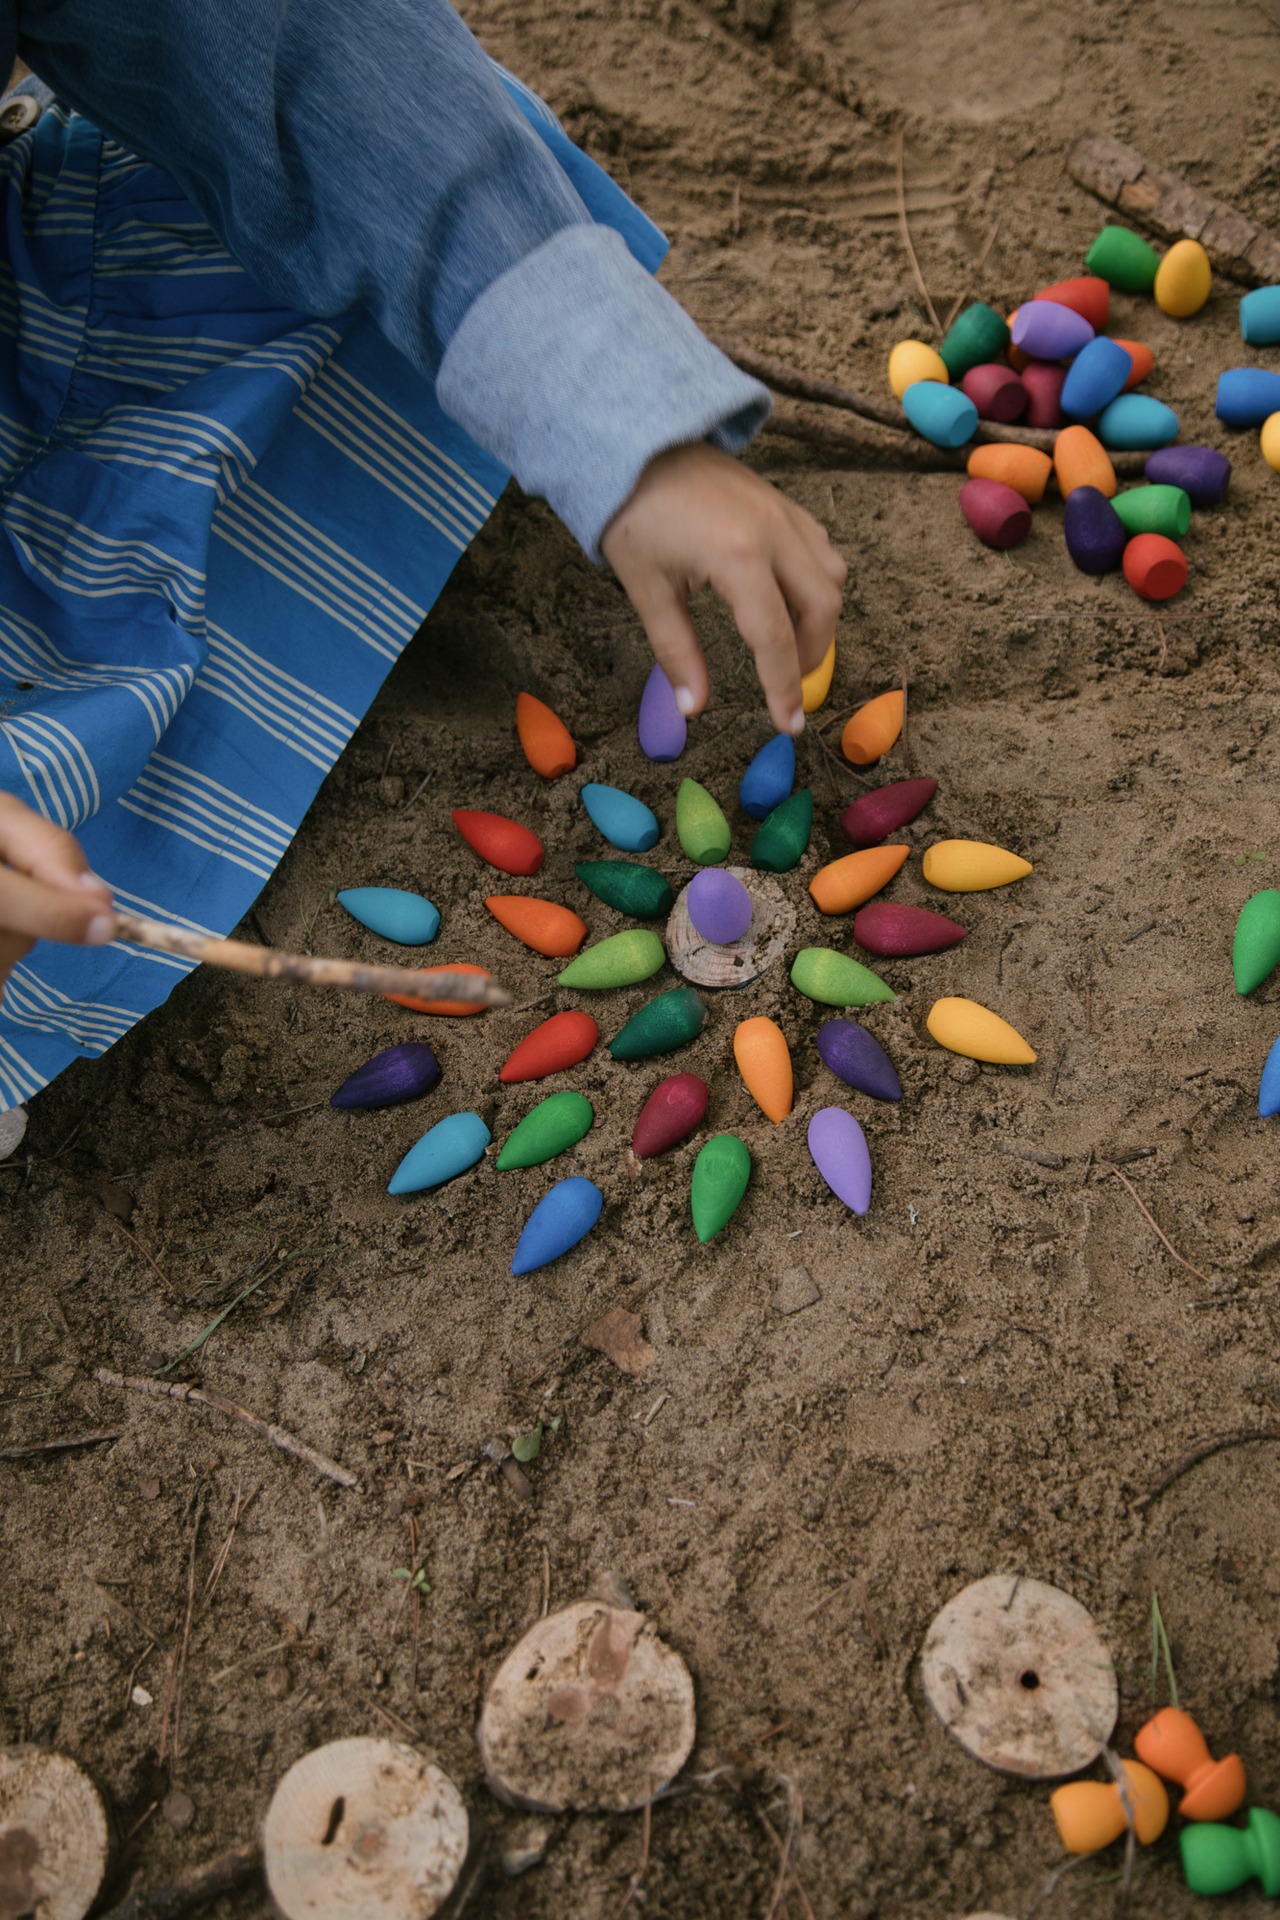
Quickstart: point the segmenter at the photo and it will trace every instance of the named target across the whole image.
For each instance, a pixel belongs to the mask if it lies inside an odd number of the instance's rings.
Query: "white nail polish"
[[[88,925],[85,936],[85,944],[93,946],[106,944],[114,937],[115,927],[114,915],[102,913],[93,916]]]
[[[695,698],[691,689],[685,686],[677,686],[674,690],[675,701],[679,712],[686,717],[690,716],[693,712],[695,704]]]
[[[803,708],[796,711],[791,718],[789,730],[793,735],[799,735],[804,731],[806,723],[806,716]]]

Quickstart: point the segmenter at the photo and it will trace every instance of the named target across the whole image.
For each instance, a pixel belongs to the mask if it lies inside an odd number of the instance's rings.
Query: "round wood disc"
[[[468,1815],[456,1787],[442,1771],[406,1745],[382,1738],[354,1737],[327,1744],[303,1756],[280,1779],[262,1827],[264,1867],[271,1894],[286,1920],[426,1920],[440,1912],[453,1890],[469,1849]]]
[[[926,1696],[945,1728],[974,1756],[997,1770],[1032,1778],[1051,1778],[1074,1773],[1093,1763],[1112,1733],[1118,1713],[1118,1687],[1112,1659],[1087,1611],[1067,1593],[1037,1580],[998,1574],[975,1582],[956,1595],[934,1619],[922,1649],[922,1676]]]
[[[0,1162],[8,1159],[18,1151],[27,1130],[28,1116],[25,1108],[19,1106],[0,1113]]]
[[[740,940],[723,946],[706,941],[691,924],[687,904],[688,886],[681,891],[670,914],[666,930],[668,960],[683,977],[702,987],[740,987],[759,977],[781,956],[791,939],[796,925],[796,911],[775,877],[754,870],[732,867],[724,869],[743,884],[751,898],[753,911],[750,926]]]
[[[89,1776],[68,1756],[29,1745],[0,1750],[0,1914],[37,1915],[39,1920],[82,1920],[95,1900],[109,1863],[110,1831],[102,1798]]]
[[[658,1796],[683,1765],[693,1746],[696,1724],[692,1680],[683,1659],[662,1641],[644,1614],[589,1599],[536,1622],[507,1656],[489,1685],[477,1733],[481,1758],[491,1790],[506,1803],[542,1812],[634,1810]]]

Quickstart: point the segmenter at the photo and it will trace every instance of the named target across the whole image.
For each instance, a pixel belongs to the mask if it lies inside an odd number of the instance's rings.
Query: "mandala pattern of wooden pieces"
[[[695,875],[686,892],[686,904],[689,917],[695,929],[705,940],[718,945],[728,945],[740,940],[751,926],[753,911],[751,896],[740,880],[723,868],[709,867]]]
[[[829,695],[834,673],[836,657],[836,642],[833,638],[821,662],[807,674],[802,676],[802,709],[806,716],[819,710]]]
[[[693,780],[685,778],[678,789],[675,814],[677,835],[682,848],[689,859],[700,865],[715,865],[727,857],[731,842],[730,827],[719,804],[707,789]]]
[[[628,929],[597,942],[580,954],[556,979],[560,986],[579,989],[608,990],[639,983],[651,977],[662,967],[666,959],[665,949],[658,935],[650,929]]]
[[[780,957],[793,938],[796,918],[795,907],[775,879],[740,868],[703,870],[726,873],[745,886],[752,908],[750,924],[739,940],[719,945],[698,932],[690,916],[689,899],[698,875],[677,899],[666,927],[667,957],[677,972],[697,986],[740,988],[760,976]]]
[[[1059,434],[1054,447],[1054,468],[1060,492],[1065,500],[1077,488],[1084,486],[1094,487],[1109,499],[1116,493],[1118,484],[1113,465],[1100,440],[1085,426],[1073,425],[1063,429]]]
[[[386,1000],[415,1012],[439,1016],[466,1017],[477,1015],[485,1011],[483,1004],[446,999],[438,1000],[416,995],[390,993],[383,996]],[[473,963],[456,962],[451,964],[422,970],[424,978],[438,973],[467,974],[485,978],[492,978],[487,969]]]
[[[1238,1754],[1230,1754],[1215,1762],[1203,1734],[1190,1713],[1171,1706],[1159,1710],[1134,1736],[1134,1749],[1140,1761],[1164,1778],[1176,1782],[1185,1789],[1177,1810],[1183,1820],[1227,1821],[1243,1804],[1248,1790],[1245,1769]]]
[[[843,856],[821,868],[810,881],[809,892],[819,910],[828,915],[851,912],[878,892],[894,878],[909,857],[910,849],[907,845],[889,845],[863,849]]]
[[[1119,1763],[1127,1781],[1124,1799],[1116,1782],[1077,1781],[1058,1788],[1050,1796],[1050,1805],[1062,1844],[1068,1852],[1084,1856],[1104,1849],[1126,1832],[1131,1818],[1134,1835],[1139,1844],[1150,1844],[1161,1836],[1168,1822],[1169,1806],[1166,1790],[1156,1773],[1138,1761],[1124,1760]]]
[[[1119,491],[1110,504],[1129,534],[1156,533],[1175,539],[1185,535],[1189,529],[1191,517],[1191,502],[1186,492],[1175,486],[1160,484],[1147,484]]]
[[[853,1115],[838,1107],[825,1107],[812,1115],[807,1132],[808,1148],[820,1175],[836,1197],[857,1214],[865,1215],[869,1209],[872,1183],[872,1169],[869,1151],[863,1130]]]
[[[953,381],[961,379],[965,373],[978,364],[995,361],[1009,343],[1009,329],[1005,319],[985,302],[973,302],[961,312],[946,333],[939,353]]]
[[[1143,383],[1150,375],[1155,367],[1154,355],[1150,347],[1143,343],[1133,341],[1115,336],[1116,344],[1122,347],[1131,356],[1132,368],[1126,383],[1125,390],[1130,391]]]
[[[577,1010],[557,1012],[542,1022],[515,1047],[500,1070],[499,1076],[501,1083],[510,1084],[542,1079],[578,1064],[589,1056],[599,1038],[599,1028],[592,1016]]]
[[[647,758],[655,762],[672,762],[683,752],[687,738],[687,721],[677,704],[674,690],[668,677],[661,666],[654,663],[642,694],[637,723],[638,743]]]
[[[648,919],[661,917],[669,913],[675,898],[674,890],[664,876],[637,862],[623,861],[598,861],[577,863],[573,871],[590,892],[610,906],[631,918]]]
[[[653,811],[636,797],[616,787],[589,782],[581,790],[581,798],[588,815],[602,836],[621,851],[642,853],[656,844],[660,832],[659,823]]]
[[[1179,430],[1178,416],[1173,410],[1150,395],[1131,392],[1122,394],[1103,409],[1097,424],[1098,436],[1106,448],[1120,450],[1158,449],[1176,440]]]
[[[1023,426],[1043,430],[1052,430],[1061,426],[1063,419],[1060,402],[1062,390],[1065,383],[1065,368],[1036,360],[1023,368],[1020,376],[1028,396],[1028,403],[1023,422]]]
[[[1096,333],[1101,333],[1108,324],[1110,308],[1110,287],[1105,279],[1096,275],[1071,277],[1042,289],[1034,296],[1038,300],[1050,301],[1070,308],[1087,320]]]
[[[340,890],[336,896],[337,902],[357,922],[383,938],[405,945],[425,945],[435,939],[442,918],[435,905],[419,894],[381,886]]]
[[[546,1266],[576,1246],[597,1223],[603,1206],[603,1193],[594,1182],[581,1176],[572,1176],[558,1182],[535,1206],[520,1235],[512,1261],[512,1275],[522,1275]]]
[[[1231,474],[1231,461],[1218,450],[1204,446],[1172,446],[1154,451],[1144,465],[1146,480],[1156,484],[1167,484],[1182,489],[1187,495],[1194,510],[1204,509],[1221,503],[1227,493]]]
[[[569,957],[577,952],[588,932],[585,922],[569,908],[548,900],[522,895],[487,896],[485,903],[488,910],[503,927],[526,946],[547,957]]]
[[[750,856],[753,867],[773,873],[788,872],[796,866],[806,851],[812,827],[813,811],[813,795],[811,789],[801,789],[790,795],[767,816],[752,838]]]
[[[1219,377],[1216,395],[1216,414],[1226,425],[1234,427],[1261,426],[1266,419],[1280,409],[1280,374],[1262,368],[1248,367],[1225,370]]]
[[[784,1120],[792,1108],[794,1087],[791,1057],[785,1036],[773,1020],[760,1016],[739,1022],[734,1035],[734,1055],[745,1086],[766,1117],[776,1124]]]
[[[735,1134],[725,1133],[713,1137],[701,1149],[695,1162],[691,1184],[691,1210],[695,1234],[704,1245],[721,1231],[736,1211],[745,1193],[751,1174],[751,1157],[745,1145]]]
[[[902,1089],[898,1075],[883,1047],[867,1029],[848,1019],[827,1020],[819,1030],[816,1043],[820,1057],[828,1069],[847,1084],[875,1099],[896,1102],[902,1098]]]
[[[887,784],[861,796],[846,809],[841,819],[842,831],[857,849],[877,845],[919,816],[932,799],[937,789],[937,781],[929,777]]]
[[[1031,509],[1020,492],[1002,483],[981,478],[970,478],[963,483],[958,496],[961,512],[971,529],[984,544],[996,550],[1008,549],[1021,544],[1027,537],[1031,528]]]
[[[682,987],[660,994],[643,1006],[619,1032],[608,1047],[614,1061],[638,1060],[674,1050],[696,1038],[705,1020],[706,1008],[700,997],[692,988]]]
[[[905,713],[905,697],[901,688],[894,688],[868,701],[853,713],[843,729],[841,743],[843,753],[852,764],[860,766],[872,764],[890,750],[900,736]]]
[[[1233,1891],[1256,1878],[1263,1894],[1270,1898],[1280,1897],[1280,1817],[1265,1808],[1250,1808],[1245,1830],[1214,1823],[1190,1824],[1181,1830],[1178,1837],[1184,1875],[1191,1890],[1201,1895],[1217,1895]]]
[[[794,739],[786,734],[777,734],[761,748],[751,761],[740,783],[739,800],[742,807],[753,819],[762,820],[790,794],[795,780],[796,756]]]
[[[1162,256],[1145,239],[1130,230],[1117,226],[1106,226],[1089,248],[1085,263],[1091,274],[1097,275],[1119,290],[1135,293],[1152,292]]]
[[[942,890],[957,892],[984,891],[1010,884],[1033,872],[1032,864],[1010,851],[988,843],[963,839],[950,839],[934,843],[923,855],[922,870],[926,882]]]
[[[440,1076],[439,1062],[431,1047],[424,1043],[408,1042],[391,1046],[371,1058],[346,1079],[331,1097],[330,1104],[339,1109],[380,1109],[403,1103],[419,1096],[435,1085]]]
[[[1103,335],[1092,340],[1076,357],[1069,369],[1063,386],[1060,403],[1064,413],[1073,419],[1084,420],[1098,414],[1126,390],[1133,368],[1132,356],[1117,342]]]
[[[700,1125],[707,1111],[709,1094],[706,1084],[698,1075],[688,1073],[669,1076],[662,1080],[647,1098],[636,1121],[630,1148],[638,1159],[657,1157],[682,1141]]]
[[[968,458],[967,471],[970,477],[992,481],[1014,489],[1031,507],[1040,503],[1054,466],[1049,455],[1037,448],[1008,443],[991,443],[975,447]]]
[[[957,944],[966,937],[967,929],[943,915],[913,906],[886,902],[874,902],[859,909],[854,919],[853,932],[855,941],[866,950],[882,957],[912,957],[943,951]]]
[[[1280,964],[1280,890],[1264,889],[1252,895],[1245,903],[1238,916],[1233,939],[1232,961],[1235,984],[1239,994],[1245,995],[1255,990]]]
[[[1129,540],[1122,558],[1123,571],[1131,587],[1143,598],[1154,601],[1164,601],[1176,595],[1185,585],[1188,571],[1186,558],[1182,551],[1171,539],[1155,533],[1142,533]]]
[[[945,997],[934,1002],[927,1019],[927,1029],[934,1040],[949,1051],[987,1063],[1010,1065],[1030,1065],[1036,1062],[1038,1056],[1018,1031],[993,1011],[969,999],[961,997]]]
[[[1014,317],[1010,332],[1013,344],[1035,359],[1050,361],[1072,359],[1093,339],[1095,330],[1083,315],[1054,301],[1032,300],[1022,303]]]
[[[526,691],[517,695],[516,720],[518,737],[529,766],[544,779],[553,779],[573,770],[577,763],[576,747],[564,723],[549,706]]]
[[[511,819],[496,813],[457,808],[451,815],[456,827],[465,841],[478,856],[499,870],[513,875],[528,876],[540,870],[545,857],[544,845],[530,829]]]
[[[1009,423],[1020,419],[1026,408],[1028,396],[1021,380],[1010,366],[1002,364],[981,364],[967,371],[961,382],[961,389],[975,405],[980,419]]]
[[[1212,283],[1211,263],[1204,247],[1195,239],[1185,238],[1174,243],[1162,258],[1154,280],[1153,291],[1156,304],[1168,315],[1179,318],[1190,317],[1200,310],[1209,299]]]
[[[1280,1037],[1271,1048],[1261,1074],[1258,1105],[1259,1117],[1268,1118],[1280,1112]]]
[[[793,962],[789,978],[797,990],[815,1002],[839,1007],[868,1005],[896,999],[895,994],[879,976],[852,958],[829,948],[810,947],[800,950]]]
[[[959,389],[921,380],[907,389],[902,397],[902,406],[911,424],[920,435],[934,444],[947,448],[958,448],[971,438],[978,425],[977,406]]]
[[[1076,488],[1067,496],[1064,506],[1063,523],[1064,537],[1070,557],[1078,569],[1088,574],[1099,575],[1120,567],[1129,535],[1111,500],[1095,486],[1084,485]]]
[[[474,1112],[457,1112],[439,1121],[421,1137],[403,1158],[393,1174],[387,1190],[391,1194],[411,1193],[437,1187],[472,1167],[482,1158],[491,1140],[490,1132],[480,1115]]]
[[[496,1161],[497,1171],[532,1167],[554,1158],[585,1137],[594,1122],[594,1110],[589,1100],[579,1093],[565,1090],[549,1095],[537,1104],[516,1126],[501,1149]]]

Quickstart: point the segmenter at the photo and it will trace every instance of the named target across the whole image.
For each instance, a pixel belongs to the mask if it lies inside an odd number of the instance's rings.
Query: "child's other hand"
[[[795,734],[804,729],[800,679],[820,663],[834,637],[847,568],[820,523],[732,457],[701,442],[674,448],[651,460],[631,497],[607,527],[600,545],[642,621],[654,653],[672,683],[683,712],[696,714],[706,704],[709,688],[706,666],[688,608],[689,595],[708,583],[729,606],[742,638],[752,652],[771,716],[780,731]]]
[[[112,938],[113,919],[111,893],[106,884],[90,872],[76,840],[9,795],[0,792],[0,991],[13,965],[27,953],[37,938],[98,945]]]

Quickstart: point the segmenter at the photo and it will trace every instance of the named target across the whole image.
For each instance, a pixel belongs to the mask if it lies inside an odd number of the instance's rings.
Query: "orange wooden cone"
[[[849,853],[824,866],[812,878],[809,888],[812,898],[821,911],[828,914],[846,913],[854,910],[883,888],[898,872],[909,856],[910,848],[904,845],[883,845]]]
[[[1049,1799],[1062,1843],[1070,1853],[1085,1854],[1103,1849],[1126,1832],[1128,1823],[1118,1784],[1079,1780],[1056,1789]],[[1168,1796],[1157,1774],[1137,1761],[1120,1762],[1127,1779],[1136,1839],[1142,1844],[1151,1844],[1163,1833],[1169,1814]]]
[[[781,1122],[791,1110],[793,1099],[793,1069],[785,1036],[775,1022],[765,1017],[754,1017],[739,1023],[734,1035],[734,1054],[745,1085],[766,1116],[775,1123]]]
[[[549,957],[566,957],[576,954],[587,934],[587,925],[576,913],[564,906],[541,898],[517,895],[486,897],[485,905],[503,927],[531,949]]]
[[[1116,337],[1116,343],[1129,353],[1133,362],[1133,369],[1125,384],[1123,391],[1130,391],[1148,378],[1154,367],[1154,356],[1152,350],[1144,344]]]
[[[546,779],[552,779],[573,769],[576,764],[576,749],[572,738],[564,724],[549,706],[525,691],[517,695],[516,720],[519,741],[532,769]]]
[[[1186,1711],[1169,1706],[1157,1713],[1139,1732],[1133,1745],[1141,1760],[1158,1773],[1184,1786],[1185,1792],[1177,1811],[1186,1820],[1222,1822],[1228,1820],[1244,1802],[1247,1782],[1240,1756],[1232,1754],[1215,1763],[1199,1726]]]
[[[1109,499],[1117,493],[1118,485],[1114,469],[1106,450],[1094,434],[1085,426],[1073,425],[1060,430],[1055,443],[1053,461],[1060,492],[1064,499],[1079,486],[1094,486]]]
[[[990,479],[1013,488],[1032,506],[1037,505],[1042,499],[1054,466],[1050,456],[1039,449],[1012,443],[989,443],[975,447],[968,460],[967,471],[970,477]]]
[[[843,730],[842,749],[847,759],[855,765],[869,765],[890,750],[900,735],[904,716],[904,695],[901,689],[893,689],[865,703],[853,714]]]
[[[396,1004],[421,1013],[462,1017],[485,1011],[481,1005],[449,1000],[435,1001],[412,995],[388,994],[382,997]],[[426,975],[438,972],[458,973],[489,977],[488,970],[472,963],[455,963],[450,966],[420,970]]]

